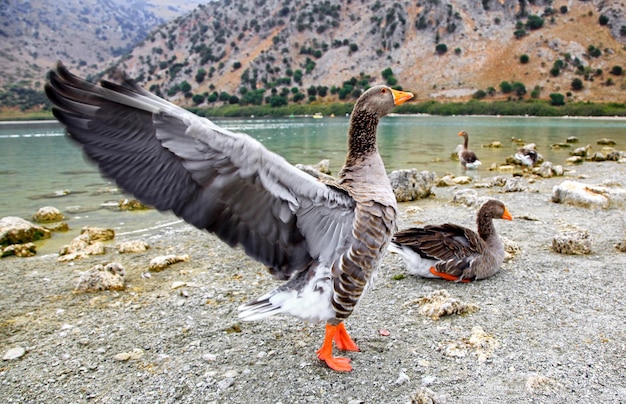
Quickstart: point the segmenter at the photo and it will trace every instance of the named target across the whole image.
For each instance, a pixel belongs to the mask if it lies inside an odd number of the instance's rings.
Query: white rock
[[[436,377],[434,376],[423,376],[421,380],[422,385],[427,386],[431,385],[436,381]]]
[[[18,359],[25,355],[26,351],[26,349],[22,347],[16,347],[8,350],[3,357],[3,360],[7,361],[14,360]]]
[[[132,240],[130,241],[122,242],[116,245],[117,248],[120,253],[134,253],[143,252],[149,249],[149,245],[145,241],[139,240]]]
[[[605,209],[609,207],[610,201],[610,196],[606,188],[600,187],[596,187],[570,180],[566,180],[553,188],[552,195],[552,202],[560,203],[589,208],[600,208]]]
[[[563,230],[553,238],[552,247],[555,252],[570,255],[582,255],[591,253],[591,240],[588,231],[574,226],[570,226]]]
[[[427,197],[431,194],[431,190],[434,185],[436,176],[434,172],[423,171],[419,172],[415,169],[409,170],[398,170],[394,171],[389,174],[389,179],[397,201],[401,202],[414,200]]]
[[[77,284],[75,290],[81,292],[90,292],[106,290],[124,290],[125,270],[121,264],[113,262],[105,265],[98,264],[81,275]]]
[[[220,381],[217,385],[219,390],[223,390],[226,389],[234,384],[235,380],[234,378],[230,377]]]
[[[411,381],[407,374],[406,376],[405,369],[401,369],[403,370],[400,370],[398,377],[395,382],[396,385],[400,385]]]
[[[33,221],[40,223],[44,223],[55,222],[63,220],[64,218],[63,214],[56,208],[51,206],[46,206],[39,209],[32,217]]]
[[[452,202],[456,204],[460,204],[468,206],[472,206],[476,203],[478,195],[477,191],[473,189],[462,189],[455,192],[453,196]]]
[[[190,257],[187,253],[186,255],[171,255],[155,257],[150,261],[149,268],[152,271],[160,271],[176,263],[189,261]]]
[[[37,226],[26,220],[16,217],[8,216],[0,219],[0,244],[4,245],[11,244],[21,244],[51,237],[51,232],[43,227]]]

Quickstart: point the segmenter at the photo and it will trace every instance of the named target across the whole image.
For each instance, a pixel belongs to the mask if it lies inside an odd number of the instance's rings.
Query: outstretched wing
[[[247,135],[231,132],[151,94],[127,79],[120,85],[104,81],[98,86],[70,74],[60,63],[50,74],[45,93],[55,106],[52,113],[65,126],[70,137],[81,145],[86,155],[97,164],[103,174],[115,180],[118,185],[141,201],[163,211],[170,211],[196,227],[213,232],[231,246],[242,245],[248,255],[268,266],[271,272],[283,279],[304,268],[313,257],[331,261],[335,258],[337,244],[351,236],[355,201],[342,190],[321,183],[294,167]]]

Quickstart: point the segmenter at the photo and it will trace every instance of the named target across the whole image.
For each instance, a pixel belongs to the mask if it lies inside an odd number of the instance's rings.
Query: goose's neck
[[[468,136],[466,135],[463,136],[464,140],[464,149],[468,149]]]
[[[357,162],[374,153],[377,153],[376,134],[377,127],[380,119],[374,114],[363,110],[357,110],[355,109],[352,114],[348,134],[348,152],[345,165],[346,167],[354,166]]]
[[[491,237],[496,236],[496,232],[495,227],[493,224],[493,220],[490,216],[486,215],[479,215],[477,219],[477,224],[479,236],[485,241]]]

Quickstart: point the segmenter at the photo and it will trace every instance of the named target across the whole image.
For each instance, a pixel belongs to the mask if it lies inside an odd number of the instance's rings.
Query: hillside
[[[387,68],[393,83],[415,92],[418,99],[467,99],[478,90],[484,90],[492,98],[518,97],[514,93],[503,94],[499,89],[502,81],[523,83],[526,99],[536,87],[535,97],[546,98],[553,92],[569,95],[568,100],[624,102],[626,86],[623,75],[610,74],[613,66],[626,67],[626,15],[624,2],[564,0],[433,0],[382,2],[378,0],[354,0],[339,4],[327,1],[313,3],[300,0],[246,0],[238,2],[223,0],[206,4],[156,30],[123,61],[122,66],[144,86],[179,103],[190,106],[196,103],[203,105],[217,98],[230,102],[257,103],[262,97],[281,96],[288,99],[331,100],[355,97],[363,84],[385,81],[380,74]],[[573,79],[580,79],[581,89],[572,90]],[[526,54],[527,63],[519,61]]]
[[[3,63],[0,73],[0,85],[20,86],[19,96],[0,91],[0,105],[32,106],[41,102],[43,95],[24,88],[40,89],[47,70],[59,59],[81,76],[96,77],[110,67],[121,66],[144,87],[183,106],[212,106],[231,103],[283,105],[290,102],[310,103],[354,100],[367,84],[387,82],[415,92],[417,101],[430,100],[454,101],[471,99],[478,91],[485,99],[550,98],[550,93],[558,93],[567,101],[624,102],[626,94],[626,3],[599,0],[424,0],[387,2],[366,0],[307,2],[303,0],[218,0],[199,5],[187,14],[180,14],[199,0],[186,0],[171,7],[166,0],[96,0],[88,5],[85,0],[67,0],[62,6],[33,0],[0,4],[2,21],[0,51]],[[179,15],[164,25],[161,21]]]
[[[175,6],[164,0],[66,0],[60,2],[49,2],[38,0],[11,0],[0,2],[0,58],[2,65],[0,72],[0,86],[11,85],[18,85],[39,89],[48,69],[60,60],[83,75],[99,72],[115,58],[128,52],[150,32],[157,26],[193,9],[200,1],[191,0],[177,1]]]

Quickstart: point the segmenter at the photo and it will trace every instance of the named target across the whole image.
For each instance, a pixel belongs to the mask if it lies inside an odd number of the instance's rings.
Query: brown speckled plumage
[[[468,148],[469,136],[466,131],[462,131],[458,133],[458,136],[462,136],[464,139],[463,147],[461,151],[460,150],[458,156],[460,162],[464,169],[471,168],[475,168],[481,164],[476,154]]]
[[[317,356],[335,370],[346,371],[351,369],[346,359],[332,357],[332,342],[345,351],[358,349],[348,336],[342,323],[352,312],[384,254],[395,229],[396,203],[383,163],[376,146],[376,129],[380,118],[414,95],[381,86],[372,87],[359,98],[352,113],[346,162],[336,182],[331,184],[321,182],[297,169],[250,137],[229,131],[153,95],[125,79],[120,85],[104,81],[96,86],[71,74],[61,64],[49,74],[46,93],[54,105],[53,114],[66,127],[68,134],[105,175],[114,179],[118,185],[141,201],[163,211],[171,211],[191,224],[215,234],[231,246],[241,246],[249,256],[266,265],[273,276],[288,282],[240,307],[240,317],[246,320],[260,319],[275,314],[287,314],[311,321],[327,322],[326,339]]]

